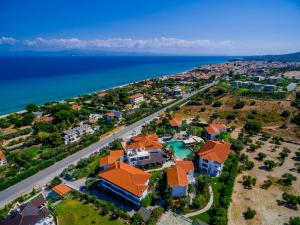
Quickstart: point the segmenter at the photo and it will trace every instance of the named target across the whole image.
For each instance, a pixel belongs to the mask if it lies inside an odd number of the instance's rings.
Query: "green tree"
[[[33,112],[38,111],[39,107],[34,103],[31,103],[29,104],[25,107],[28,112]]]
[[[266,154],[261,152],[259,152],[257,156],[257,159],[261,161],[266,157]]]
[[[256,214],[256,211],[254,209],[248,208],[247,211],[244,212],[243,215],[244,213],[244,218],[248,220],[248,219],[252,219]]]
[[[268,170],[272,170],[276,165],[276,163],[272,160],[266,160],[265,159],[264,164]]]

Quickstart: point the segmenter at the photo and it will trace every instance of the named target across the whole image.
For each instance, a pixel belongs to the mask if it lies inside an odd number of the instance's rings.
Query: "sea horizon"
[[[0,103],[0,115],[3,115],[24,110],[25,106],[30,103],[35,103],[39,105],[52,101],[60,101],[69,98],[73,98],[81,95],[88,94],[152,78],[184,72],[201,65],[221,63],[228,61],[231,57],[223,56],[74,56],[0,56],[0,92],[1,96]]]

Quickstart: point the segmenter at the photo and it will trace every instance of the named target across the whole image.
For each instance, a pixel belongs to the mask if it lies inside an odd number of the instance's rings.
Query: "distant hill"
[[[285,62],[298,61],[299,63],[300,59],[300,52],[296,52],[296,53],[285,54],[279,55],[270,55],[254,56],[250,56],[242,57],[243,60],[257,60],[274,61],[280,61]]]

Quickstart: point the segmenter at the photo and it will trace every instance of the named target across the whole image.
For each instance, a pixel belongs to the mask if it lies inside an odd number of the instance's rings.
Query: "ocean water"
[[[184,57],[152,56],[120,56],[70,57],[21,57],[0,57],[0,115],[23,110],[26,105],[30,103],[42,104],[46,102],[60,100],[106,89],[132,82],[154,77],[186,71],[200,65],[226,62],[230,58],[226,57]]]

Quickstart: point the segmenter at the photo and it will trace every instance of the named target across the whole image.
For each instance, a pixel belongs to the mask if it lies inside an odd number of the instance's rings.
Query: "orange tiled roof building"
[[[142,199],[147,195],[149,179],[151,175],[150,174],[139,169],[122,162],[115,162],[102,172],[99,175],[101,181],[99,185],[100,187],[113,193],[129,201],[134,204],[139,206]]]
[[[177,161],[175,167],[171,167],[167,169],[167,178],[168,186],[171,190],[172,194],[172,197],[179,197],[187,195],[188,189],[188,185],[195,182],[194,175],[194,166],[192,161],[188,161],[181,160]]]
[[[201,171],[211,176],[219,176],[221,173],[222,169],[230,151],[231,144],[226,142],[220,141],[215,141],[209,140],[202,146],[198,153],[199,159],[199,167]]]

